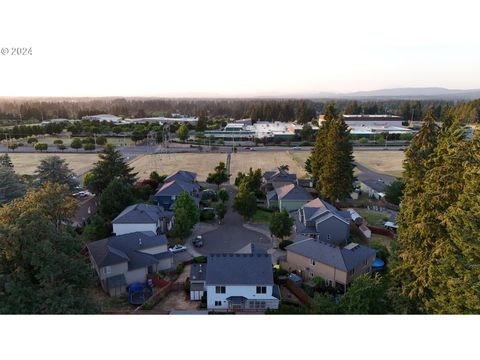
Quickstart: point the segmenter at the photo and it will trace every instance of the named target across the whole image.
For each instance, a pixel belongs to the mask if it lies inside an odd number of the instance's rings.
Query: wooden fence
[[[311,299],[305,291],[299,286],[291,280],[287,278],[286,285],[287,289],[295,295],[303,305],[308,306],[310,306],[311,302]]]

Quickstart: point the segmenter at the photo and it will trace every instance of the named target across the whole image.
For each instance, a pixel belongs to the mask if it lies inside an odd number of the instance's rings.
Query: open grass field
[[[401,177],[403,170],[402,165],[405,155],[403,151],[387,151],[379,150],[377,151],[354,151],[355,160],[373,171],[397,177]],[[310,154],[309,152],[292,152],[291,155],[298,165],[303,164]]]
[[[15,171],[19,174],[24,174],[29,175],[33,174],[41,160],[54,154],[40,153],[9,153],[15,168]],[[88,171],[98,159],[97,154],[93,154],[55,154],[66,160],[69,166],[77,175],[81,175]]]
[[[174,154],[163,154],[145,155],[135,158],[130,164],[138,174],[138,178],[147,178],[152,171],[156,171],[160,174],[169,174],[180,169],[196,172],[199,180],[204,182],[209,173],[214,171],[214,167],[221,161],[226,162],[227,154],[207,153],[194,154],[190,153],[184,154],[176,153]]]
[[[264,171],[272,170],[281,165],[288,165],[290,173],[295,173],[300,177],[304,177],[306,173],[303,167],[292,156],[289,152],[282,151],[280,152],[243,152],[232,154],[231,163],[231,173],[234,178],[238,172],[244,172],[248,171],[250,167],[254,169],[260,168]]]

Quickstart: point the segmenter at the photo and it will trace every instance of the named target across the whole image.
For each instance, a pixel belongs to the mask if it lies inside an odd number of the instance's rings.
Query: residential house
[[[275,189],[274,188],[289,184],[297,184],[297,175],[289,173],[284,167],[280,166],[276,170],[272,171],[268,171],[263,174],[262,187],[263,191],[267,193]]]
[[[195,290],[204,280],[204,291],[207,297],[207,309],[217,311],[244,311],[251,312],[264,311],[268,309],[277,309],[280,301],[280,292],[278,286],[274,284],[271,256],[264,252],[253,252],[255,253],[231,254],[212,254],[208,256],[207,263],[202,265],[202,274],[199,274],[200,270],[198,265],[191,270],[190,279],[191,284],[194,276]],[[201,292],[191,293],[191,297],[198,298]]]
[[[378,200],[382,199],[385,197],[385,193],[387,186],[384,182],[380,180],[370,179],[360,180],[360,190],[365,193],[366,193],[370,196],[368,197],[374,198]]]
[[[197,181],[195,179],[197,174],[187,171],[178,171],[170,175],[165,180],[165,181],[153,197],[156,202],[166,210],[172,210],[174,204],[178,196],[183,192],[188,192],[198,203],[200,199],[198,199],[200,187]]]
[[[126,207],[112,222],[113,228],[113,233],[116,235],[121,235],[139,231],[150,231],[157,234],[164,233],[172,228],[172,212],[164,211],[163,208],[157,205],[141,204],[137,204]]]
[[[303,188],[295,184],[288,184],[278,187],[274,187],[274,189],[266,194],[267,206],[270,208],[277,208],[282,211],[284,208],[288,212],[294,211],[300,209],[304,204],[309,202],[312,198],[309,192]]]
[[[179,170],[175,172],[166,177],[164,183],[176,180],[179,180],[188,183],[195,183],[196,181],[197,174],[193,172],[183,170]]]
[[[164,235],[158,235],[152,232],[135,232],[118,236],[114,236],[87,244],[87,247],[92,265],[99,277],[103,289],[112,296],[117,296],[125,292],[128,286],[134,283],[145,283],[147,279],[147,274],[173,268],[173,254],[168,250],[167,239]]]
[[[336,244],[345,244],[348,240],[350,228],[350,215],[348,212],[339,210],[327,202],[319,198],[317,198],[305,204],[294,216],[295,222],[295,229],[296,233],[312,237],[325,242]]]
[[[296,242],[286,247],[286,256],[281,262],[282,268],[300,275],[303,279],[307,281],[315,277],[319,277],[325,280],[326,285],[341,289],[345,291],[354,279],[371,271],[371,267],[376,257],[376,251],[368,247],[355,243],[351,243],[343,247],[312,238]]]

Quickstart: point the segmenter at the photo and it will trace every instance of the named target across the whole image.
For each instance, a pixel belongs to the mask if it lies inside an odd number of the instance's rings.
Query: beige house
[[[324,242],[320,240],[310,238],[293,243],[286,248],[287,252],[286,257],[280,264],[283,268],[291,272],[295,272],[307,281],[315,277],[319,277],[325,280],[326,285],[346,290],[353,280],[358,277],[371,271],[371,266],[376,257],[376,251],[368,247],[354,243],[351,243],[343,247],[337,246],[331,243]]]

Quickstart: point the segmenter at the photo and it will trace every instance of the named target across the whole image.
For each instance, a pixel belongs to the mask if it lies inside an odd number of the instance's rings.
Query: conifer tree
[[[133,173],[133,168],[130,167],[122,156],[111,144],[107,144],[104,149],[99,155],[100,160],[96,162],[94,167],[90,172],[91,174],[86,185],[94,194],[101,194],[103,191],[113,179],[117,178],[126,184],[131,185],[135,184],[137,173]]]
[[[311,162],[312,175],[317,189],[321,197],[325,198],[333,202],[339,199],[347,197],[353,189],[353,183],[354,179],[353,170],[353,148],[349,138],[349,131],[348,127],[339,113],[333,104],[328,104],[325,110],[325,118],[318,132],[315,145],[312,151]]]

